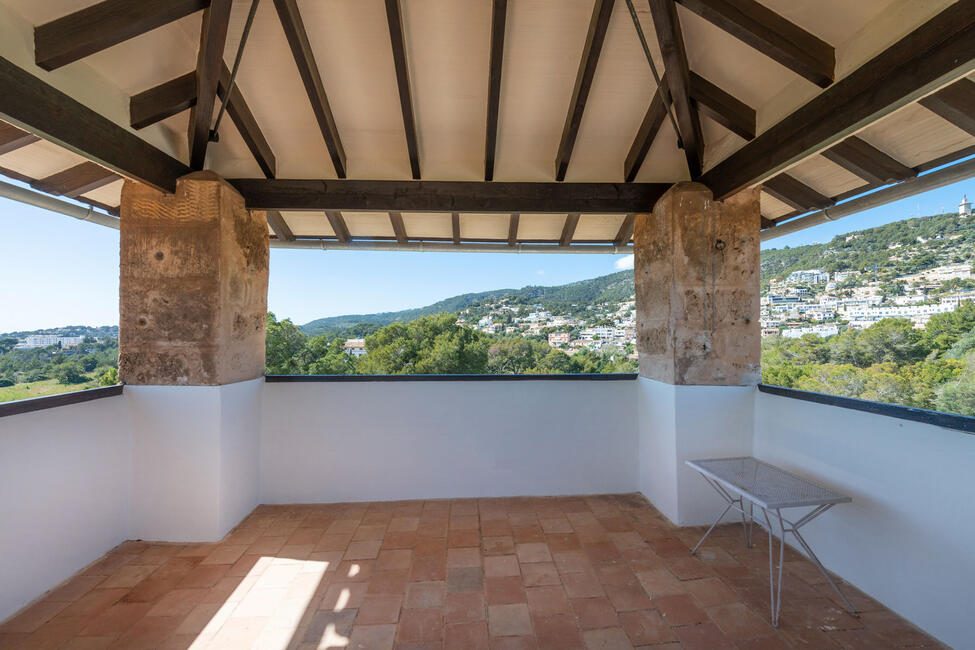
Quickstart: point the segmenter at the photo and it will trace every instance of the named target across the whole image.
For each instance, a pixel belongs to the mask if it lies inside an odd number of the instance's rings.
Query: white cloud
[[[614,262],[614,267],[618,270],[625,270],[634,268],[634,256],[632,254],[624,256],[618,259]]]

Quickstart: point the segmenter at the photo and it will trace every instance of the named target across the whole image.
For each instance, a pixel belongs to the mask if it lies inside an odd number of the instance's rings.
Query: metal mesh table
[[[728,511],[733,508],[741,512],[746,544],[751,548],[752,542],[753,508],[757,505],[763,512],[765,522],[757,521],[768,531],[771,610],[772,625],[777,627],[781,606],[781,588],[784,557],[785,533],[792,533],[814,564],[845,603],[853,616],[858,617],[854,607],[838,587],[798,530],[835,505],[853,501],[850,497],[752,457],[736,457],[712,459],[688,460],[685,464],[698,471],[728,504],[694,548],[693,555]],[[793,522],[782,516],[781,509],[812,507],[805,515]],[[773,540],[775,533],[772,522],[777,519],[779,526],[779,557],[776,577]],[[769,517],[769,511],[773,511],[774,517]],[[743,506],[748,501],[748,510]]]

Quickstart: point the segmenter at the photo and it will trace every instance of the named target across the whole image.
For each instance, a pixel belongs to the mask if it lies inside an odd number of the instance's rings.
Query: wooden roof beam
[[[347,176],[346,158],[339,133],[328,101],[324,86],[297,4],[297,0],[273,0],[300,75],[338,178],[343,179]]]
[[[189,124],[190,169],[199,170],[204,166],[207,147],[210,140],[211,124],[221,70],[224,65],[223,57],[228,29],[232,0],[212,0],[210,6],[204,11],[195,77],[196,103],[191,109]]]
[[[663,91],[658,87],[651,101],[624,162],[624,180],[629,183],[634,180],[648,153],[667,115],[668,106],[665,102]],[[666,75],[661,80],[661,85],[666,84]]]
[[[295,241],[295,236],[279,211],[275,210],[266,210],[267,220],[278,239],[285,241]]]
[[[518,213],[512,213],[509,217],[508,237],[507,240],[508,245],[514,247],[517,243],[517,238],[519,226],[520,216]]]
[[[0,122],[0,155],[11,152],[40,140],[38,136],[34,135],[5,122]]]
[[[903,38],[784,118],[709,170],[699,180],[712,189],[715,199],[720,200],[742,189],[759,183],[805,158],[831,146],[851,133],[913,101],[948,78],[970,72],[975,55],[975,2],[958,2],[951,5]]]
[[[196,72],[191,72],[130,97],[130,122],[132,127],[138,130],[189,109],[196,104]],[[235,85],[234,91],[228,101],[227,95],[230,79],[230,70],[223,63],[217,87],[217,95],[222,102],[227,102],[227,112],[260,167],[267,177],[272,178],[276,175],[276,158],[259,125],[253,115],[239,87]]]
[[[44,70],[53,70],[206,8],[210,5],[209,0],[105,0],[37,27],[34,31],[35,63]]]
[[[452,241],[456,244],[460,244],[461,239],[460,230],[460,215],[456,212],[452,212],[451,215]]]
[[[695,72],[689,72],[689,84],[690,98],[696,102],[701,112],[747,141],[754,139],[756,132],[756,111]]]
[[[74,198],[120,179],[119,175],[92,162],[85,162],[31,183],[32,188],[51,194],[60,195],[70,198]]]
[[[613,243],[618,246],[626,245],[632,237],[635,223],[635,214],[628,214],[624,217]]]
[[[825,88],[832,84],[834,79],[835,57],[834,48],[814,35],[785,19],[755,0],[677,0],[686,8],[818,86]]]
[[[916,176],[916,172],[910,168],[856,136],[852,136],[822,152],[823,156],[872,185],[882,185],[900,181]]]
[[[560,245],[564,247],[569,246],[572,242],[573,237],[580,217],[580,213],[568,213],[566,218],[560,238]]]
[[[689,173],[693,180],[701,175],[703,156],[703,137],[697,108],[690,96],[690,73],[676,7],[675,0],[650,0],[650,9],[666,71],[666,80],[675,111]]]
[[[491,34],[491,42],[488,89],[488,101],[485,143],[485,181],[492,181],[494,177],[494,172],[497,142],[497,134],[499,115],[503,60],[504,41],[506,25],[506,18],[507,0],[493,0]]]
[[[940,117],[975,137],[975,82],[964,78],[920,100],[920,104]]]
[[[344,243],[348,243],[351,239],[347,225],[340,211],[333,210],[326,210],[325,214],[339,242]]]
[[[400,243],[406,243],[408,239],[403,218],[400,212],[395,211],[391,211],[389,215],[396,239]]]
[[[0,119],[23,126],[41,137],[123,175],[165,191],[174,191],[177,177],[185,175],[191,170],[183,163],[154,147],[127,129],[120,126],[0,56]]]
[[[400,0],[385,0],[385,5],[394,65],[399,93],[407,147],[413,179],[417,180],[421,178],[417,133],[411,95],[405,43],[405,35],[401,17]]]
[[[798,210],[821,209],[833,205],[833,201],[820,193],[791,176],[783,173],[767,180],[763,186],[764,191],[780,201]]]
[[[564,181],[587,101],[614,6],[614,0],[595,0],[586,41],[580,62],[555,162],[555,180]]]

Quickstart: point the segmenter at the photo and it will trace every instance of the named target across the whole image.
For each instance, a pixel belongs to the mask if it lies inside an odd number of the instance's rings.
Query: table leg
[[[798,526],[793,528],[792,532],[803,548],[806,552],[809,558],[827,580],[834,590],[840,597],[846,605],[852,616],[859,619],[859,615],[856,611],[855,608],[845,595],[841,591],[810,546],[801,535],[798,530]]]

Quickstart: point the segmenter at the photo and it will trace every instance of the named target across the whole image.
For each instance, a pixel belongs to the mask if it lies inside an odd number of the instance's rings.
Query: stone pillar
[[[246,210],[243,199],[229,184],[211,172],[197,172],[179,180],[175,194],[167,194],[128,180],[122,191],[120,254],[120,380],[127,385],[220,385],[260,377],[264,375],[268,272],[268,232],[265,213]]]
[[[759,190],[745,190],[723,201],[715,201],[707,187],[696,183],[680,183],[667,190],[650,213],[637,216],[634,234],[634,264],[639,362],[640,465],[641,489],[670,520],[682,525],[709,523],[720,510],[721,503],[702,479],[683,464],[689,458],[751,455],[754,386],[760,381],[759,269],[760,224]]]
[[[131,419],[134,470],[131,520],[133,538],[172,541],[217,541],[259,503],[259,432],[264,371],[269,251],[266,213],[247,210],[242,197],[225,181],[211,172],[197,172],[180,179],[174,194],[163,193],[134,182],[125,182],[121,204],[119,373]]]

